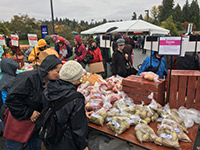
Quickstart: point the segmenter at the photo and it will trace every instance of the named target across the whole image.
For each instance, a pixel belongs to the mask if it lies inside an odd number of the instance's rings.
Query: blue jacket
[[[65,45],[66,47],[68,52],[66,56],[66,58],[68,58],[72,56],[72,50],[66,43]],[[60,51],[59,44],[56,44],[55,47],[55,49],[58,53],[60,56]]]
[[[147,69],[150,65],[150,59],[152,56],[152,66],[153,68],[157,68],[159,64],[160,60],[156,58],[154,58],[154,51],[152,55],[147,57],[143,62],[141,67],[138,72],[138,76],[139,75]],[[158,77],[162,79],[164,78],[164,74],[167,74],[167,70],[165,66],[166,62],[164,58],[162,56],[161,61],[161,63],[159,68],[157,72],[155,73],[160,76]]]
[[[1,61],[1,56],[3,55],[4,51],[2,47],[1,46],[0,44],[0,63]],[[3,73],[2,75],[1,66],[0,68],[0,78],[1,80]]]

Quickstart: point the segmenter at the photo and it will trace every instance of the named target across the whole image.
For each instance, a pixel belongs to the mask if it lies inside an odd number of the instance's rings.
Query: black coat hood
[[[0,90],[3,91],[8,91],[9,87],[10,88],[13,81],[16,75],[16,71],[18,67],[18,63],[12,59],[8,58],[4,58],[1,62],[1,68],[3,75],[1,80],[0,81]]]
[[[60,79],[60,80],[52,81],[51,80],[47,86],[47,87],[44,91],[44,95],[46,100],[48,101],[52,101],[61,100],[67,97],[68,97],[73,94],[77,90],[76,86],[69,82],[64,81]]]

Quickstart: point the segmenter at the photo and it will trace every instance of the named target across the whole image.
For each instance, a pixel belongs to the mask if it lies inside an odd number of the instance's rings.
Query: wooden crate
[[[188,70],[172,70],[171,77],[171,81],[170,92],[169,90],[169,86],[168,87],[167,89],[169,98],[169,102],[170,108],[179,108],[180,106],[184,106],[187,108],[194,108],[198,110],[200,110],[200,71]],[[169,80],[167,80],[167,85],[169,85],[169,84]],[[168,76],[169,78],[169,74],[168,72]],[[167,99],[168,101],[168,98]]]
[[[128,77],[123,79],[122,82],[123,87],[122,90],[130,97],[134,100],[134,103],[141,103],[143,100],[145,104],[149,104],[151,101],[152,100],[148,98],[148,94],[149,96],[153,91],[154,95],[154,99],[159,103],[162,105],[166,104],[165,103],[164,98],[165,100],[165,81],[164,79],[160,79],[160,82],[155,82],[146,80],[141,77],[141,76],[132,75]]]

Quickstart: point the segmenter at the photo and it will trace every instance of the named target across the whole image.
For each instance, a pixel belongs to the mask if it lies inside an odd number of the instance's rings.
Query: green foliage
[[[9,30],[4,24],[0,22],[0,34],[9,35],[10,35],[10,31]]]
[[[193,23],[194,23],[194,24],[196,27],[198,31],[200,28],[200,24],[199,26],[200,21],[200,17],[199,12],[200,12],[199,7],[197,0],[193,0],[189,8],[189,21]]]
[[[171,15],[170,17],[165,20],[166,21],[161,22],[161,27],[165,28],[170,30],[170,34],[174,36],[179,35],[181,34],[179,33],[175,23],[174,24],[173,18]]]
[[[36,30],[37,32],[40,28],[37,23],[35,19],[36,18],[29,18],[29,16],[27,15],[15,15],[11,20],[11,22],[7,22],[6,25],[8,29],[12,32],[14,32],[18,34],[20,39],[24,40],[27,39],[27,34],[30,33],[37,33]]]
[[[186,0],[186,2],[183,7],[182,14],[183,14],[183,18],[182,22],[189,21],[190,20],[189,17],[189,8],[190,6],[188,0]]]
[[[162,21],[166,20],[169,16],[173,15],[173,12],[174,0],[163,0],[161,9],[160,10],[160,21]]]
[[[181,22],[183,20],[181,7],[180,6],[178,3],[174,9],[173,16],[175,22]]]

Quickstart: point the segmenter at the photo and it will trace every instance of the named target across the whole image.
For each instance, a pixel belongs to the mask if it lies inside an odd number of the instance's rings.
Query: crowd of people
[[[133,46],[131,43],[131,38],[118,35],[112,39],[111,35],[107,33],[105,39],[111,42],[110,47],[101,47],[100,38],[98,35],[95,39],[91,37],[88,41],[88,46],[85,46],[82,42],[81,38],[78,34],[74,38],[74,44],[75,48],[72,48],[70,44],[66,42],[64,38],[60,37],[55,40],[55,49],[58,55],[49,55],[40,63],[39,56],[41,52],[49,48],[50,43],[43,39],[38,40],[38,46],[29,51],[28,57],[28,61],[32,63],[39,63],[40,65],[38,69],[31,71],[26,71],[17,75],[18,64],[12,58],[2,58],[0,65],[2,76],[0,80],[0,91],[1,121],[3,129],[9,126],[9,122],[5,120],[6,115],[8,111],[18,121],[30,120],[33,124],[36,122],[41,113],[44,108],[49,106],[50,103],[57,103],[77,93],[77,88],[80,84],[80,80],[83,74],[83,68],[86,68],[87,64],[102,62],[104,66],[105,72],[102,77],[106,78],[109,77],[108,72],[111,71],[113,76],[118,75],[124,77],[141,73],[145,71],[151,71],[159,75],[159,78],[163,78],[167,75],[166,62],[164,57],[153,51],[151,55],[146,58],[142,64],[140,69],[136,70],[133,66]],[[62,150],[66,149],[81,150],[88,150],[87,136],[88,132],[87,125],[87,120],[93,112],[87,112],[85,109],[84,97],[78,97],[61,107],[56,113],[58,123],[63,127],[63,132],[61,140],[57,143],[53,145],[46,145],[48,150]],[[174,59],[174,63],[178,69],[186,69],[186,70],[192,66],[197,70],[199,69],[198,56],[192,59],[195,55],[187,54],[185,58],[179,58]],[[38,133],[34,132],[26,142],[27,148],[29,150],[40,150],[42,141],[37,135]],[[23,150],[25,143],[7,138],[6,141],[8,150]],[[3,51],[0,45],[0,55],[2,55]],[[10,132],[17,132],[10,129]],[[18,130],[24,130],[19,128],[18,128]],[[69,59],[73,56],[72,60]],[[110,64],[111,70],[109,67]]]

